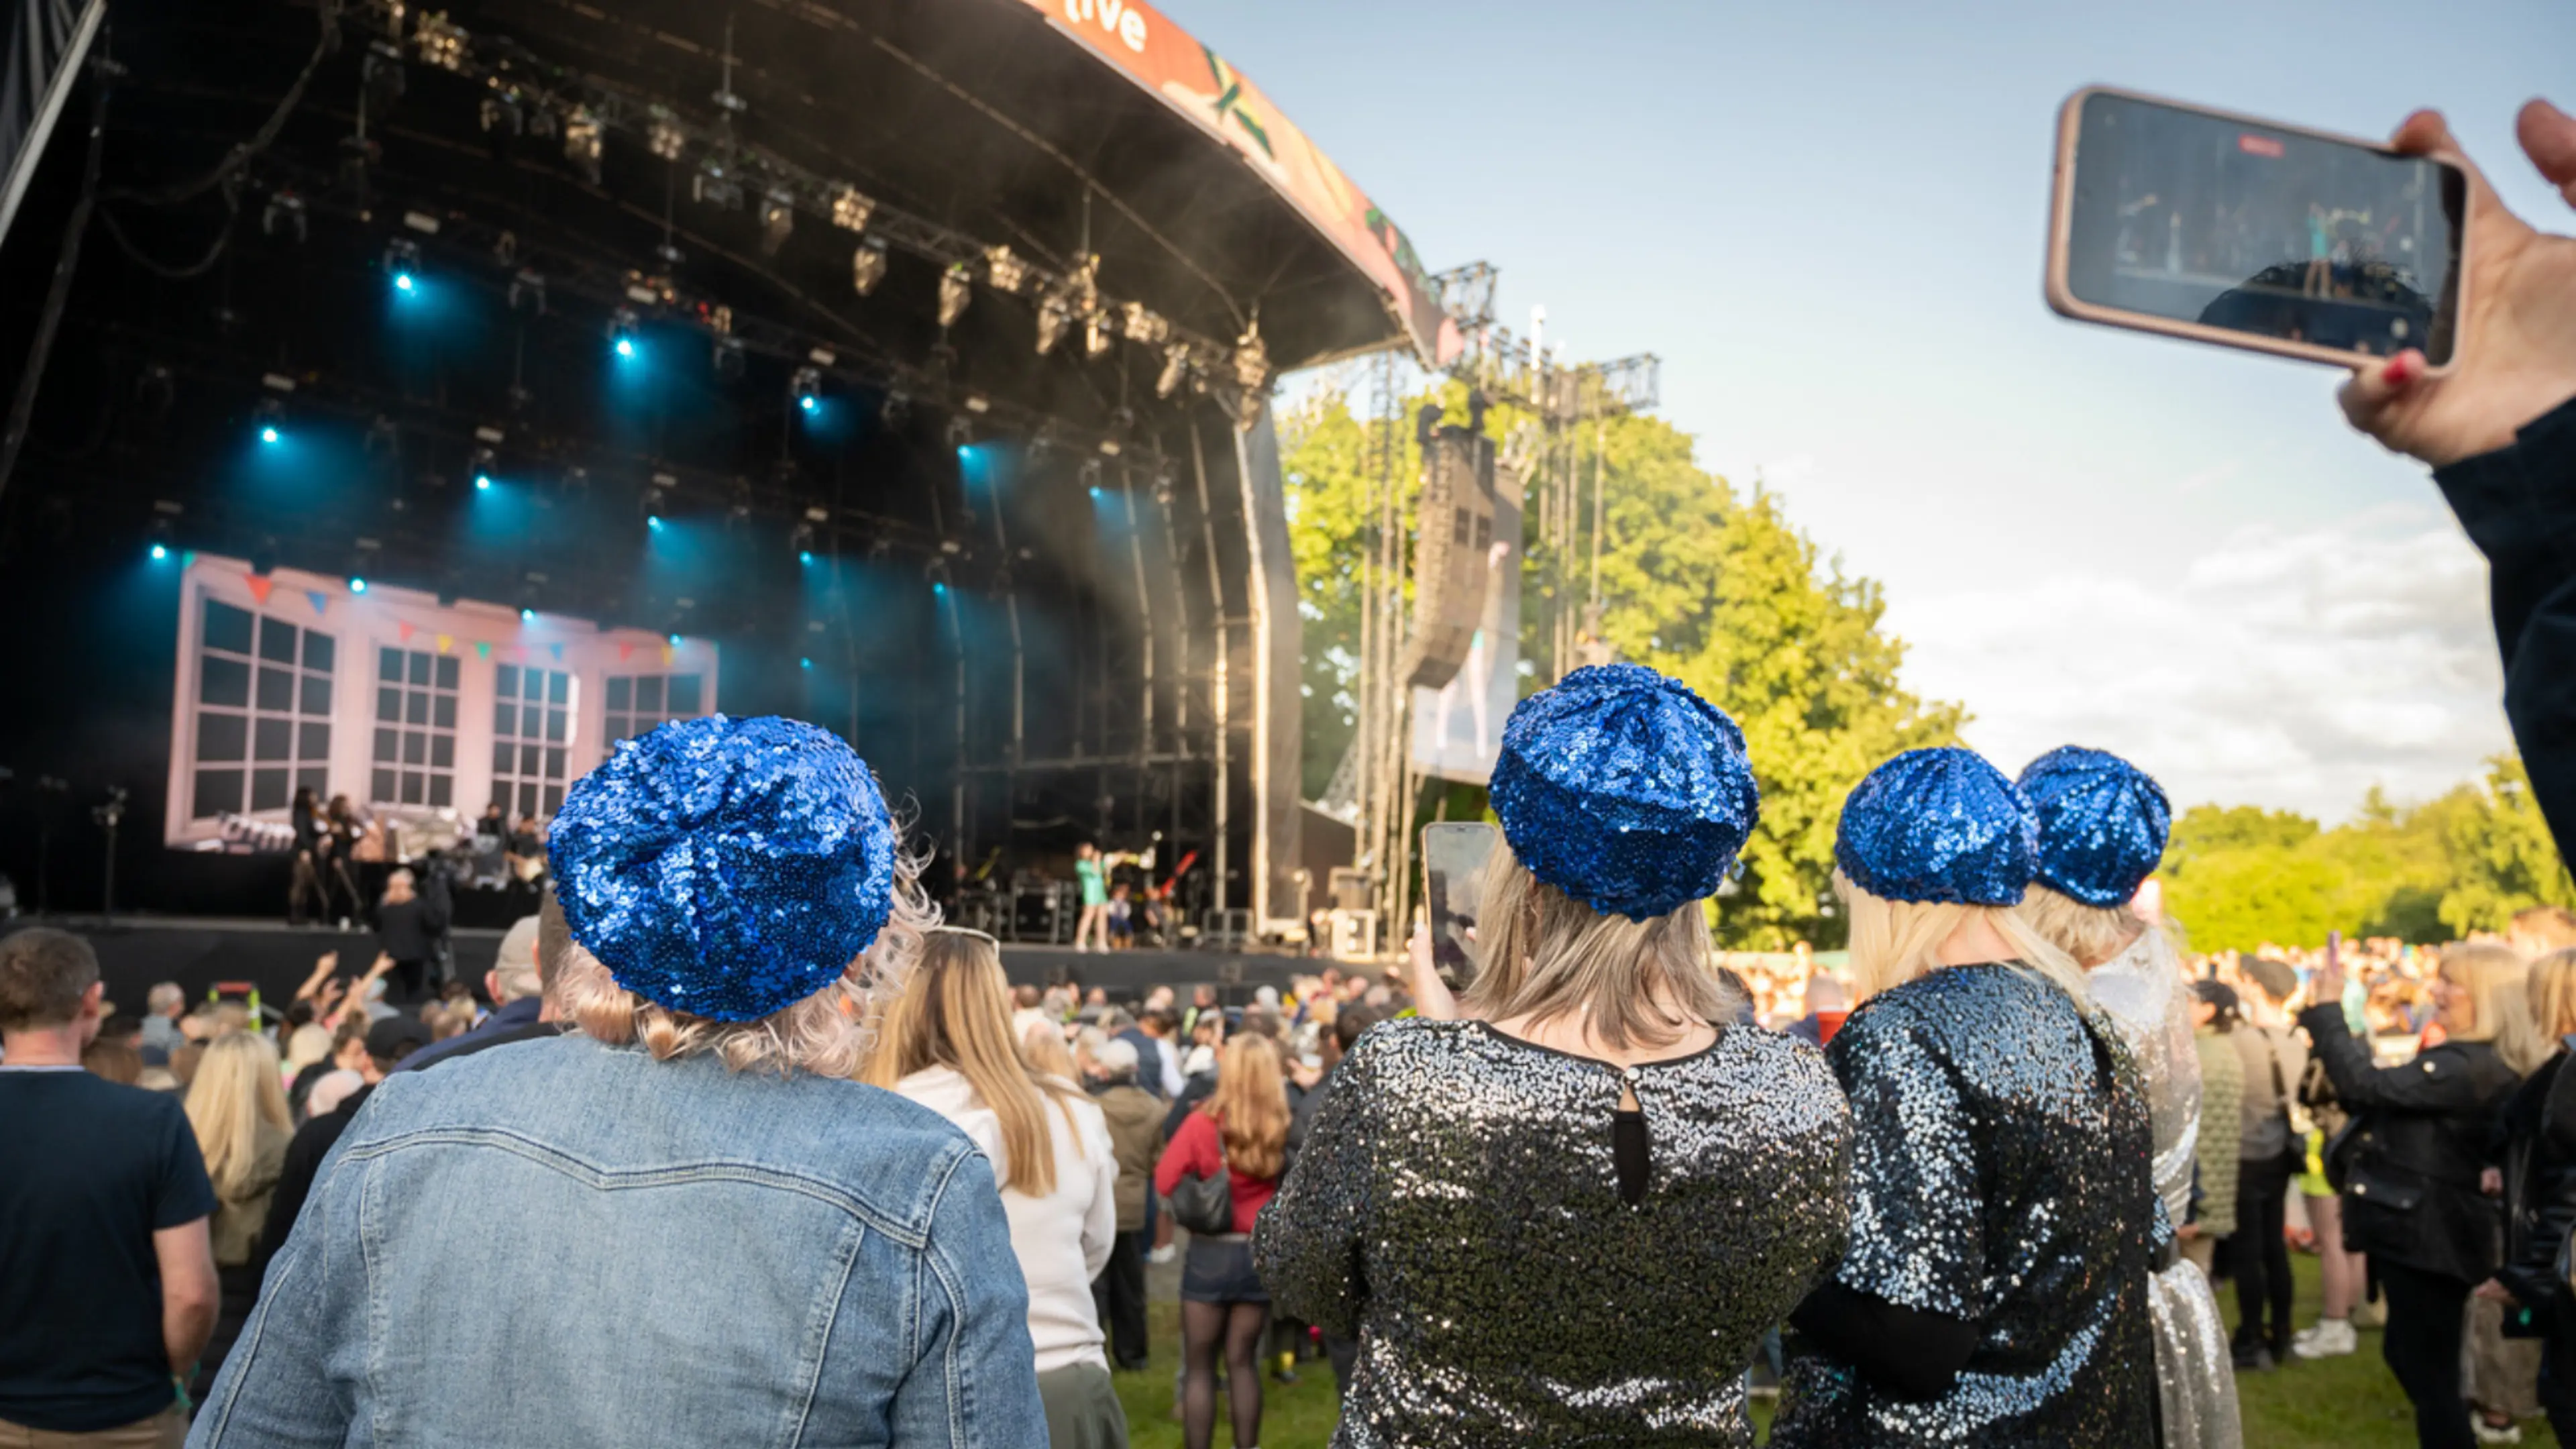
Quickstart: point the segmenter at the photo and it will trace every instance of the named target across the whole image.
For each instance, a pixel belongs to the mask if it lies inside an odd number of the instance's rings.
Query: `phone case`
[[[2073,202],[2072,178],[2083,104],[2089,96],[2104,94],[2186,110],[2234,123],[2296,134],[2393,155],[2397,154],[2378,142],[2309,127],[2298,126],[2119,87],[2096,85],[2077,89],[2061,106],[2054,166],[2044,293],[2052,311],[2071,319],[2354,369],[2375,359],[2354,351],[2266,337],[2086,303],[2073,295],[2068,279]],[[2463,226],[2458,257],[2459,291],[2453,315],[2465,317],[2469,305],[2470,237]],[[2447,373],[2459,361],[2456,344],[2450,361],[2427,370],[2436,376]]]

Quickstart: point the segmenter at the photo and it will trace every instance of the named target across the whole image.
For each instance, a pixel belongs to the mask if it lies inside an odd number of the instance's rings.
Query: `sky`
[[[1535,303],[1575,358],[1662,357],[1662,416],[1697,437],[1701,462],[1741,485],[1760,480],[1843,567],[1885,583],[1888,627],[1908,642],[1907,686],[1969,707],[1968,741],[2008,771],[2067,741],[2119,751],[2161,778],[2177,803],[2254,803],[2342,821],[2374,784],[2405,801],[2441,793],[2509,745],[2482,561],[2461,535],[2424,468],[2348,431],[2333,404],[2336,370],[2059,320],[2040,298],[2055,113],[2069,91],[2097,81],[2347,134],[2382,137],[2415,105],[2436,105],[2513,208],[2554,231],[2576,222],[2512,143],[2512,114],[2534,94],[2576,110],[2576,5],[2564,0],[2340,3],[1767,4],[1423,0],[1158,0],[1169,15],[1259,84],[1409,235],[1432,270],[1483,259],[1500,269],[1499,317],[1521,332]]]

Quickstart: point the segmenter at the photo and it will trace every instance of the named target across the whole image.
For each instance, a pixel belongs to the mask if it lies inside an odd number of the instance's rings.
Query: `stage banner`
[[[0,164],[6,168],[0,183],[0,237],[5,237],[106,7],[102,0],[7,0],[7,28],[0,59]]]
[[[1462,349],[1462,338],[1443,312],[1409,239],[1254,83],[1152,6],[1136,0],[1022,0],[1030,7],[1242,156],[1385,292],[1422,358],[1443,366]]]
[[[1411,698],[1412,758],[1417,768],[1433,777],[1469,784],[1486,784],[1498,757],[1500,732],[1519,696],[1519,620],[1522,565],[1522,481],[1516,469],[1498,462],[1495,468],[1495,505],[1493,539],[1486,556],[1488,570],[1483,613],[1465,662],[1448,684],[1437,690],[1416,687]]]

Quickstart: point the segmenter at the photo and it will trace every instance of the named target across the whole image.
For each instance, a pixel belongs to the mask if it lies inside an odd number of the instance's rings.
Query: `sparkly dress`
[[[2112,1025],[2087,1026],[2085,1012],[2045,979],[2005,964],[1944,967],[1864,1002],[1839,1031],[1827,1055],[1850,1095],[1856,1135],[1850,1247],[1834,1277],[1855,1292],[1974,1326],[1976,1344],[1947,1393],[1921,1400],[1898,1397],[1794,1334],[1780,1417],[1769,1442],[1784,1449],[1895,1449],[1899,1446],[2048,1446],[2052,1449],[2154,1449],[2154,1356],[2145,1289],[2159,1237],[2150,1175],[2151,1135],[2136,1069]]]
[[[2089,974],[2094,1000],[2121,1029],[2143,1077],[2152,1125],[2154,1182],[2169,1223],[2182,1223],[2188,1215],[2201,1112],[2199,1060],[2192,1026],[2189,986],[2165,934],[2150,928],[2120,954]],[[2240,1449],[2242,1437],[2228,1338],[2210,1284],[2197,1265],[2174,1255],[2149,1281],[2148,1304],[2154,1330],[2164,1449]]]
[[[1373,1026],[1337,1068],[1301,1154],[1255,1232],[1255,1261],[1281,1312],[1362,1341],[1333,1444],[1339,1449],[1385,1446],[1752,1445],[1743,1374],[1763,1338],[1842,1255],[1851,1119],[1830,1071],[1814,1049],[1752,1026],[1725,1026],[1711,1048],[1688,1057],[1626,1069],[1518,1041],[1479,1023],[1402,1019]],[[1643,1179],[1623,1198],[1613,1141],[1623,1083],[1642,1109],[1647,1147]]]

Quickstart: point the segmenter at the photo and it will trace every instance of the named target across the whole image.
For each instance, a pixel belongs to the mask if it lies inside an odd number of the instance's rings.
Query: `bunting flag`
[[[564,654],[564,643],[556,642],[549,646],[553,659],[557,662],[561,662]]]
[[[399,622],[398,627],[400,641],[408,643],[415,632],[415,626],[408,622]]]
[[[515,646],[518,660],[523,663],[529,658],[529,646],[523,642]]]
[[[327,602],[327,597],[322,591],[307,591],[306,596],[318,617],[325,614]]]
[[[443,633],[436,636],[435,640],[439,654],[446,654],[450,652],[453,640],[452,636]]]
[[[192,567],[198,556],[196,550],[183,550],[180,555],[181,564],[183,569]]]
[[[630,659],[634,648],[633,642],[621,642],[618,646],[618,656],[621,663],[626,662]]]
[[[666,667],[674,662],[675,652],[673,647],[666,644],[661,648],[661,661]]]
[[[258,604],[265,605],[269,598],[273,587],[273,579],[256,573],[245,574],[245,580],[250,592]]]
[[[490,642],[478,641],[475,646],[478,658],[489,659],[491,648]]]

